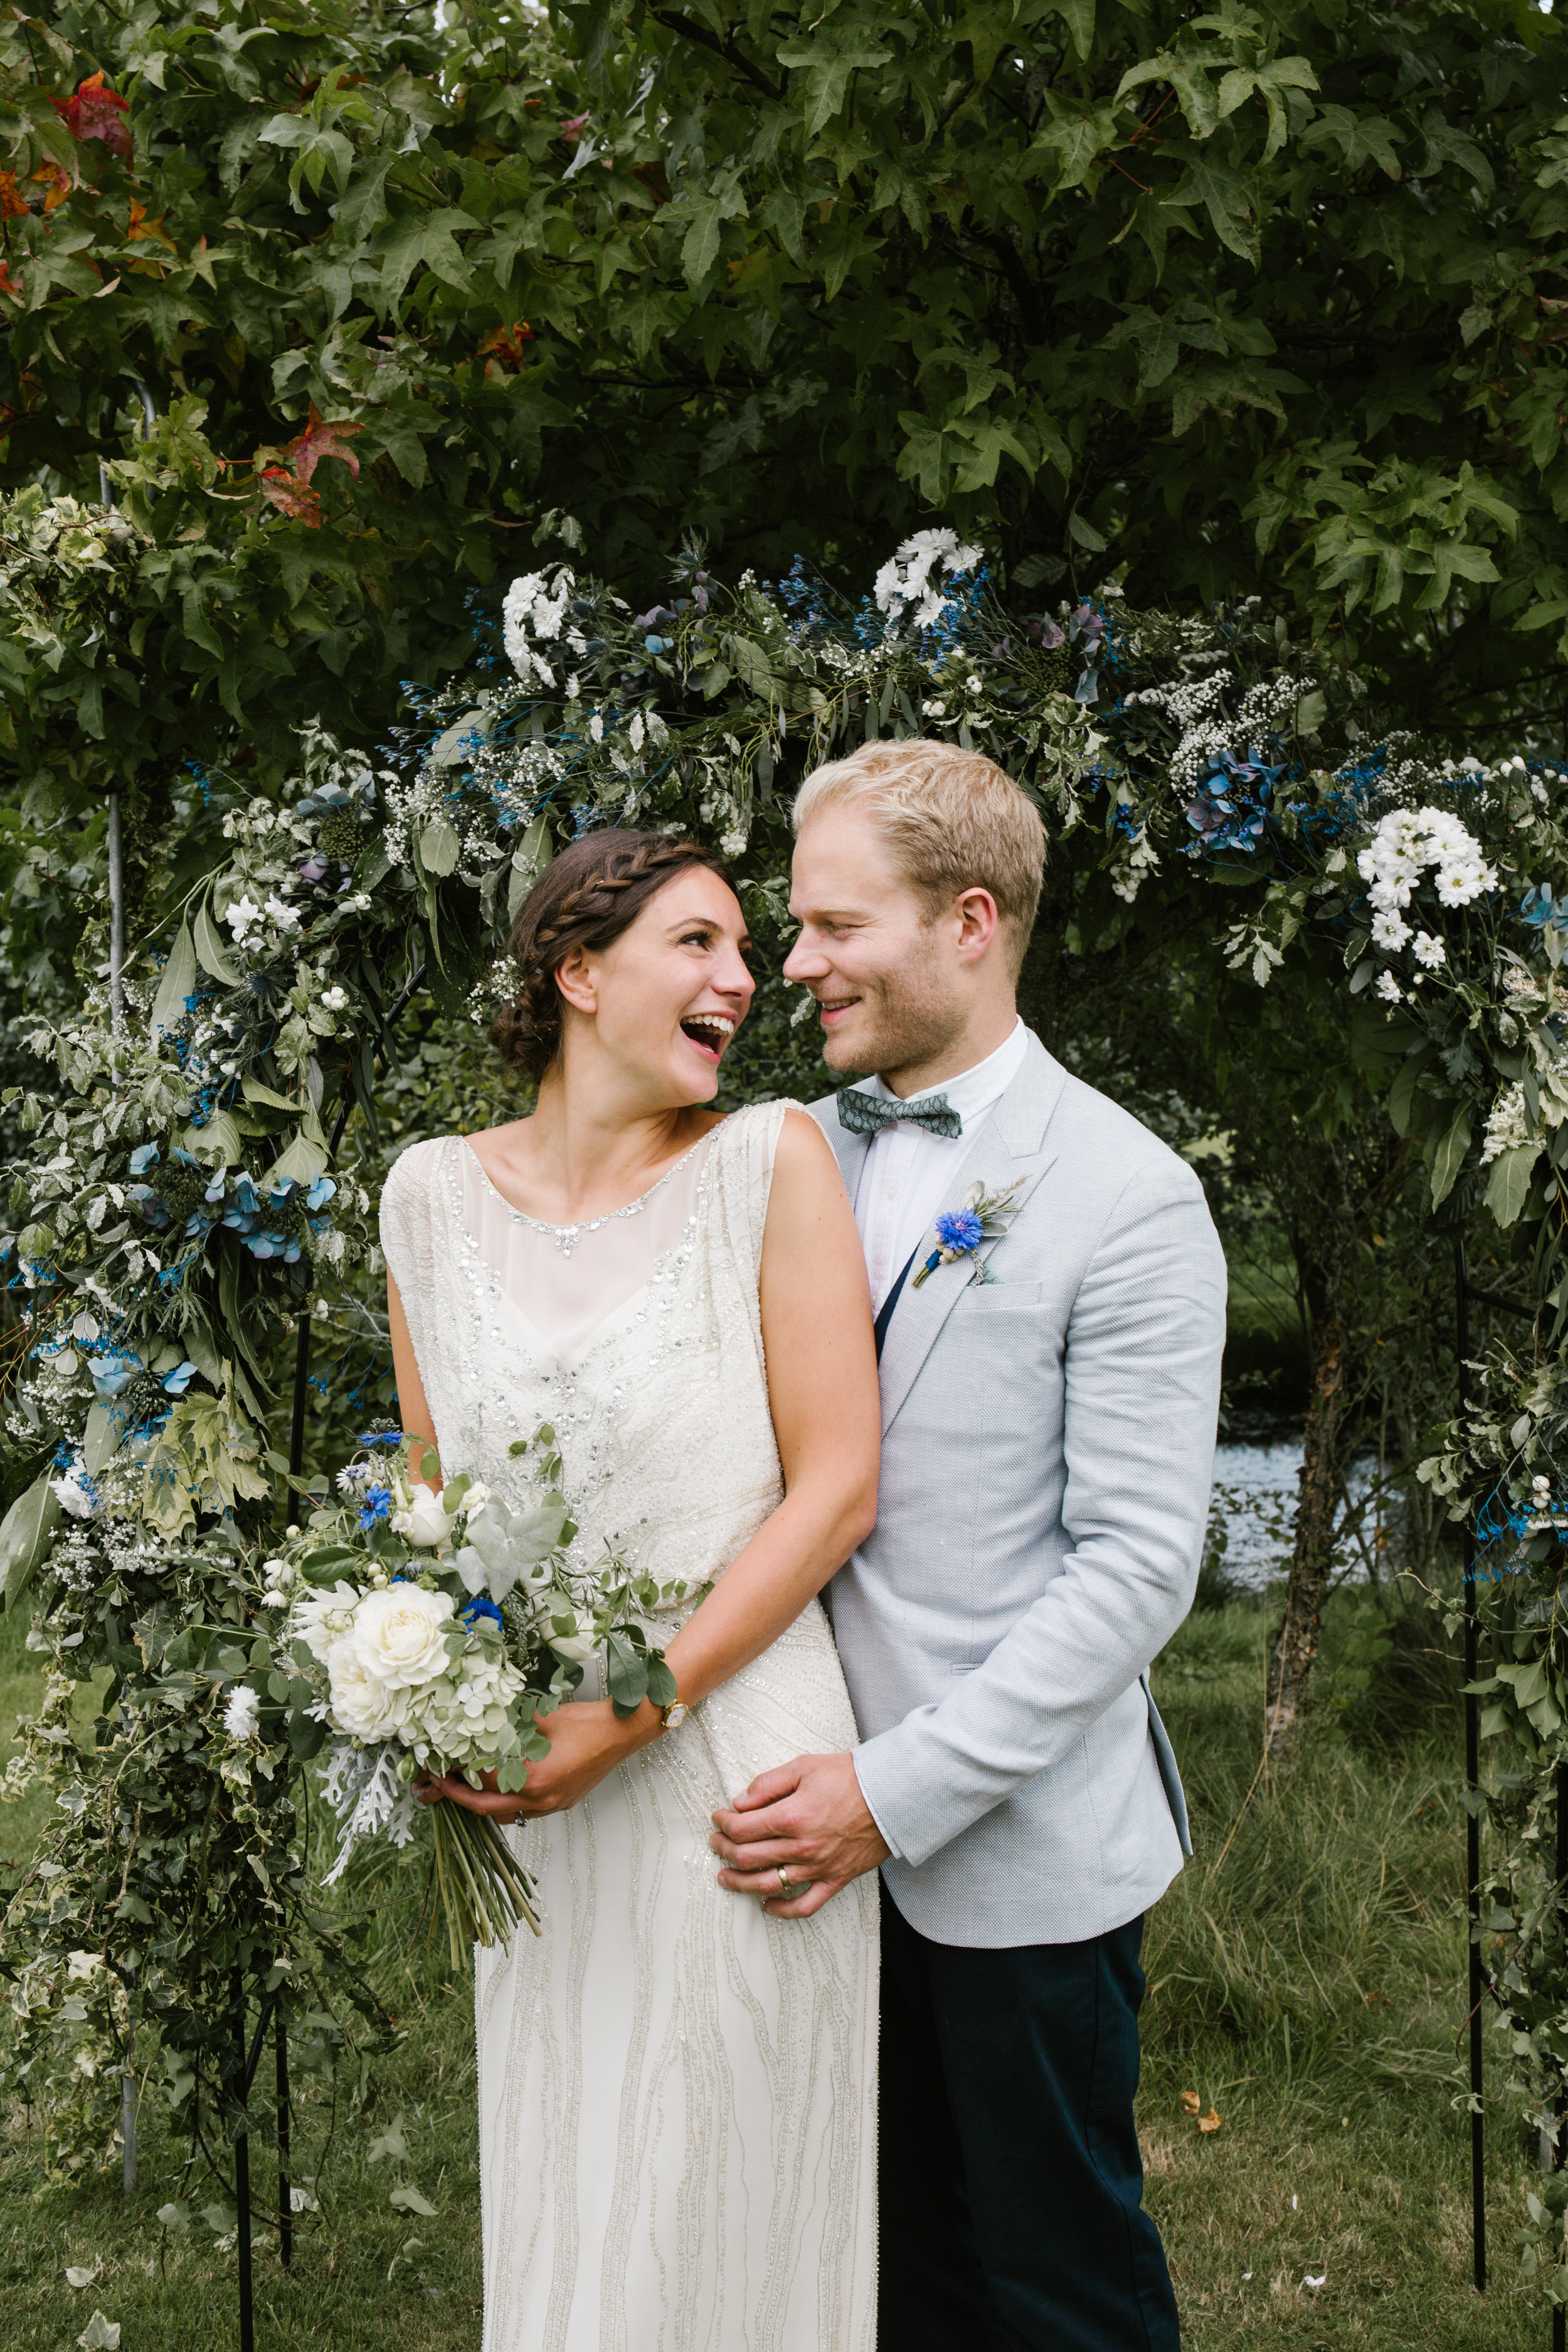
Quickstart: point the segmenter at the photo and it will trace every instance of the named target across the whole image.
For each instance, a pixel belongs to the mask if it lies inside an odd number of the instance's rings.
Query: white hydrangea
[[[543,572],[514,578],[504,599],[502,612],[504,649],[519,678],[526,685],[535,680],[552,688],[555,680],[552,670],[530,638],[554,642],[560,636],[563,617],[576,587],[575,575],[568,566],[561,565],[552,577]]]
[[[940,575],[971,572],[981,560],[981,548],[963,544],[952,530],[944,528],[921,530],[901,543],[876,575],[873,593],[878,608],[886,615],[890,628],[895,630],[908,614],[917,629],[927,630],[940,620],[950,600],[940,585]]]

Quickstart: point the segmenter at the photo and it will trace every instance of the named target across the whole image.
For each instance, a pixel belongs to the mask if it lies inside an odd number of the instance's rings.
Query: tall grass
[[[1450,2104],[1459,2087],[1464,1969],[1458,1721],[1439,1707],[1399,1747],[1376,1746],[1377,1709],[1358,1702],[1359,1745],[1338,1729],[1339,1701],[1354,1684],[1355,1603],[1337,1602],[1326,1628],[1321,1719],[1293,1779],[1273,1785],[1258,1772],[1266,1615],[1245,1601],[1195,1614],[1155,1668],[1155,1689],[1178,1748],[1194,1815],[1196,1855],[1149,1918],[1142,2123],[1151,2204],[1167,2240],[1190,2352],[1264,2345],[1293,2351],[1545,2352],[1550,2322],[1514,2274],[1510,2241],[1531,2166],[1521,2129],[1499,2100],[1489,2139],[1494,2283],[1484,2302],[1468,2284],[1468,2127]],[[258,2250],[258,2346],[346,2352],[478,2352],[480,2302],[471,2002],[417,1926],[423,1885],[418,1864],[386,1862],[356,1883],[364,1954],[401,2030],[397,2052],[374,2069],[296,2078],[297,2174],[320,2170],[320,2211],[301,2215],[293,2273],[283,2273],[269,2231]],[[96,2306],[122,2326],[121,2352],[219,2352],[235,2344],[235,2255],[216,2191],[197,2184],[152,2095],[143,2103],[140,2188],[123,2200],[114,2162],[64,2190],[41,2189],[37,2120],[18,2102],[0,2144],[0,2352],[67,2352]],[[16,1703],[31,1675],[13,1626],[0,1633],[0,1705]],[[196,2209],[188,2231],[165,2234],[156,2210],[182,2195]],[[435,2219],[392,2206],[389,2191],[416,2186]],[[26,1822],[0,1813],[0,1850],[16,1854]],[[98,2265],[91,2285],[73,2291],[64,2273]],[[258,2200],[268,2192],[270,2158],[257,2150]]]

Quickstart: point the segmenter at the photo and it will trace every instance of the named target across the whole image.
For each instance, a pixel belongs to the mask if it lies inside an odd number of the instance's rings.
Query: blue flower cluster
[[[1237,759],[1227,748],[1210,751],[1194,796],[1186,805],[1186,820],[1200,838],[1188,845],[1188,855],[1199,856],[1230,847],[1251,854],[1263,836],[1276,783],[1284,772],[1284,762],[1269,763],[1257,746],[1248,746],[1244,759]]]
[[[467,1603],[460,1612],[461,1621],[470,1626],[488,1620],[500,1626],[504,1622],[501,1611],[492,1600],[486,1595],[480,1594],[476,1596]]]
[[[968,1209],[943,1214],[938,1218],[935,1230],[938,1239],[945,1249],[962,1255],[970,1253],[978,1247],[984,1236],[981,1218],[973,1211]]]
[[[202,1244],[212,1231],[220,1227],[236,1232],[255,1258],[297,1264],[302,1253],[302,1227],[317,1239],[330,1228],[331,1218],[321,1213],[338,1189],[333,1179],[320,1174],[308,1183],[288,1177],[260,1188],[247,1171],[222,1169],[212,1173],[202,1193],[185,1215],[181,1237]],[[127,1189],[146,1222],[158,1231],[167,1230],[174,1221],[167,1197],[153,1184],[140,1181]],[[159,1162],[159,1146],[148,1143],[131,1154],[131,1172],[141,1179]],[[177,1146],[171,1154],[174,1164],[195,1171],[200,1163]]]

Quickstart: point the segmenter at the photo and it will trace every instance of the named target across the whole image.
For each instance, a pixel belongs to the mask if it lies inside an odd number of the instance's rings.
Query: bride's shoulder
[[[410,1209],[429,1200],[433,1186],[460,1145],[462,1139],[455,1137],[427,1139],[407,1146],[393,1162],[383,1186],[382,1203],[384,1216],[388,1211],[407,1213]]]
[[[830,1146],[809,1111],[793,1098],[783,1098],[748,1106],[729,1114],[716,1131],[725,1155],[766,1173],[773,1182],[807,1181],[825,1160],[829,1168],[835,1165]]]

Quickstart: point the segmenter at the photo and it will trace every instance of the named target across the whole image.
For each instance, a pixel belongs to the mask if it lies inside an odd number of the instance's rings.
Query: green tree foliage
[[[855,570],[936,509],[1076,591],[1119,564],[1143,603],[1259,593],[1384,676],[1396,700],[1473,730],[1493,710],[1556,712],[1568,590],[1557,524],[1568,490],[1557,240],[1568,217],[1563,39],[1525,0],[1352,11],[1334,0],[1202,14],[1107,0],[1020,0],[1012,14],[945,0],[903,14],[861,0],[805,11],[607,0],[540,18],[475,6],[441,29],[432,11],[222,1],[199,12],[76,0],[47,19],[14,16],[0,37],[2,480],[98,496],[101,462],[135,538],[116,592],[32,691],[20,764],[82,790],[249,748],[282,759],[288,730],[319,710],[374,739],[405,676],[430,677],[455,651],[466,588],[503,576],[549,509],[580,517],[600,567],[645,585],[684,526],[766,564],[795,550]]]

